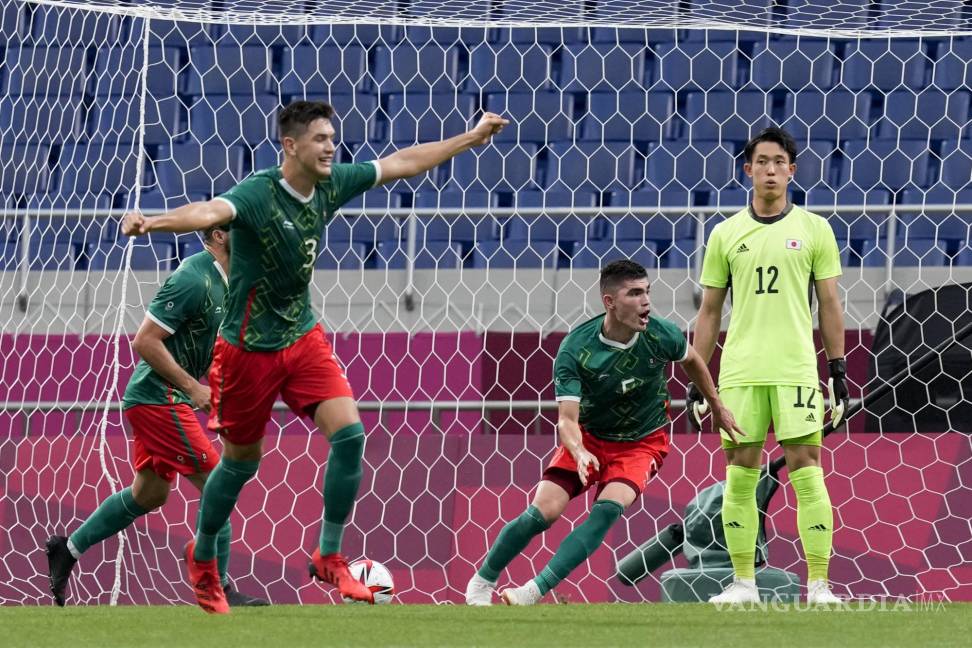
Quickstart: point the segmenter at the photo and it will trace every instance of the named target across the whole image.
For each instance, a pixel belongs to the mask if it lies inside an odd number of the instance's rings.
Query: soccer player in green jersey
[[[134,236],[154,231],[186,232],[229,223],[231,229],[232,259],[227,315],[217,340],[210,377],[213,415],[208,426],[222,436],[225,452],[204,489],[196,538],[186,555],[189,578],[201,607],[212,614],[229,612],[217,572],[215,541],[220,528],[229,517],[244,484],[255,475],[262,455],[262,437],[278,392],[296,415],[310,417],[331,443],[323,481],[324,511],[320,536],[308,568],[313,577],[336,586],[344,597],[374,603],[372,591],[351,576],[341,546],[345,523],[352,510],[360,484],[364,434],[353,393],[310,304],[309,287],[323,229],[343,204],[372,187],[423,173],[476,146],[483,145],[509,122],[494,113],[485,113],[474,128],[453,138],[403,149],[377,161],[334,165],[335,135],[333,107],[323,102],[295,101],[278,113],[278,122],[283,154],[283,165],[256,172],[221,197],[193,203],[152,219],[133,212],[125,216],[123,231]]]
[[[570,501],[597,483],[597,494],[589,516],[565,538],[548,564],[531,582],[501,591],[500,598],[508,605],[533,605],[595,551],[625,508],[632,504],[659,469],[668,451],[669,395],[667,387],[670,362],[678,362],[711,402],[714,422],[735,439],[741,433],[728,409],[722,405],[706,365],[674,324],[650,313],[649,284],[645,268],[633,261],[623,260],[608,264],[600,272],[600,291],[606,312],[578,326],[562,341],[554,365],[555,396],[559,404],[558,430],[561,443],[543,476],[530,507],[502,529],[480,568],[467,584],[466,601],[468,605],[489,605],[499,574],[528,544],[532,538],[548,529],[560,516]]]
[[[164,505],[176,474],[182,474],[202,492],[207,477],[217,464],[218,454],[193,413],[193,408],[210,409],[210,388],[198,382],[211,365],[214,342],[224,313],[229,255],[228,227],[212,227],[204,233],[205,250],[188,258],[170,275],[150,303],[132,345],[140,358],[123,396],[123,412],[132,429],[134,480],[131,486],[108,497],[70,536],[53,536],[46,542],[51,590],[58,605],[64,606],[66,587],[75,563],[87,549],[130,526],[137,518]],[[227,573],[231,529],[228,522],[219,531],[217,542],[218,573],[231,606],[263,605],[267,603],[231,589]]]
[[[835,235],[825,219],[790,203],[787,188],[796,170],[797,149],[793,138],[783,130],[771,126],[746,143],[744,171],[753,181],[752,203],[714,228],[707,243],[701,277],[704,291],[693,342],[706,362],[711,358],[720,331],[723,306],[728,291],[732,291],[732,313],[718,373],[720,398],[736,415],[747,436],[742,443],[722,435],[728,467],[722,513],[723,527],[735,574],[733,583],[710,601],[717,603],[749,603],[759,601],[754,569],[758,521],[756,491],[763,448],[770,422],[783,449],[791,483],[797,496],[797,520],[808,569],[808,602],[819,604],[839,602],[828,586],[828,565],[832,546],[833,514],[820,461],[824,406],[818,378],[811,309],[811,290],[817,295],[821,336],[830,367],[832,422],[839,425],[848,401],[844,355],[844,322],[837,284],[841,269]],[[689,388],[690,416],[699,425],[705,396]]]

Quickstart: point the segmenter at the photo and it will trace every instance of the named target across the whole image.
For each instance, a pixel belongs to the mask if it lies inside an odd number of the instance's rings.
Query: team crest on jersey
[[[173,310],[174,306],[174,302],[170,301],[166,303],[165,308],[166,311],[170,311]]]
[[[790,250],[802,250],[802,240],[794,239],[786,239],[786,248]]]

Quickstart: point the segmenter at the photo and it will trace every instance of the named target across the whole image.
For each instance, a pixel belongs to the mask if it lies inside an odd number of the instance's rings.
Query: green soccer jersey
[[[600,439],[611,441],[632,441],[641,439],[669,422],[668,361],[684,361],[689,350],[686,338],[674,323],[651,315],[646,331],[635,334],[629,342],[623,344],[604,337],[601,330],[606,315],[602,314],[578,326],[562,341],[555,360],[554,375],[556,401],[574,400],[580,403],[580,423],[587,432]]]
[[[250,350],[271,351],[288,347],[314,326],[317,320],[310,303],[309,287],[324,227],[343,204],[380,182],[380,168],[377,161],[357,164],[334,164],[329,179],[319,182],[309,197],[302,196],[285,181],[278,166],[255,173],[219,198],[232,205],[234,213],[230,231],[231,255],[230,290],[226,317],[219,333],[230,343]]]
[[[783,213],[773,219],[758,220],[748,207],[714,227],[707,244],[700,281],[704,286],[719,288],[732,287],[732,313],[722,356],[719,377],[719,388],[750,385],[775,385],[808,386],[818,384],[817,366],[810,301],[812,282],[841,275],[839,253],[834,234],[826,219],[790,204]]]
[[[188,258],[170,275],[149,305],[146,316],[170,334],[163,343],[178,365],[197,380],[206,373],[211,363],[216,336],[223,318],[227,291],[227,280],[222,268],[209,252],[203,251]],[[123,408],[146,404],[190,403],[188,396],[174,387],[152,369],[145,360],[139,360],[123,396]]]

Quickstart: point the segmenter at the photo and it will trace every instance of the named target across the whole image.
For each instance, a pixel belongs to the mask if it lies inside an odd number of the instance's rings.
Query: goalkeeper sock
[[[564,539],[548,564],[534,580],[543,596],[569,575],[571,571],[588,558],[602,543],[609,529],[620,517],[624,510],[620,503],[610,500],[599,500],[593,505],[587,520],[576,528]]]
[[[514,558],[522,552],[533,538],[551,526],[535,506],[531,505],[516,518],[504,526],[493,545],[489,550],[484,563],[477,572],[479,576],[491,583],[495,583],[500,573]]]
[[[363,425],[359,422],[344,427],[333,434],[330,440],[331,447],[329,453],[323,483],[324,511],[319,543],[320,555],[340,552],[346,520],[353,510],[362,475],[361,467],[365,438]]]
[[[808,575],[808,583],[817,580],[827,580],[829,561],[832,547],[833,529],[833,510],[823,475],[823,468],[816,466],[808,466],[792,472],[789,477],[797,498],[797,521],[807,563]]]
[[[218,536],[226,524],[245,483],[255,475],[259,466],[260,461],[237,461],[224,456],[206,481],[202,494],[196,534],[196,543],[193,558],[199,561],[207,561],[216,558]]]
[[[755,576],[755,554],[758,529],[758,513],[756,503],[756,490],[760,474],[760,469],[731,465],[727,469],[727,476],[722,509],[722,522],[726,544],[734,570],[736,578],[743,580],[753,580]]]
[[[69,544],[77,553],[76,558],[93,545],[115,534],[131,525],[137,518],[149,512],[135,501],[131,487],[127,487],[105,499],[98,507],[69,538]]]
[[[218,571],[220,576],[221,582],[224,587],[229,584],[228,570],[228,566],[230,554],[231,531],[231,524],[229,519],[220,529],[217,535],[216,544],[216,555]],[[200,525],[200,515],[197,515],[197,529]]]

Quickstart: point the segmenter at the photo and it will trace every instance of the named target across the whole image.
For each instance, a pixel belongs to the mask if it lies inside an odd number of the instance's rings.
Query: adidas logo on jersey
[[[724,526],[728,528],[736,529],[740,529],[745,528],[739,522],[735,521],[730,521],[732,522],[727,522]]]
[[[817,422],[813,413],[809,413],[805,419],[806,422]]]
[[[808,528],[808,530],[817,531],[826,531],[828,530],[825,524],[817,524]]]
[[[740,253],[747,252],[749,251],[748,247],[743,243],[737,248],[736,253]]]

